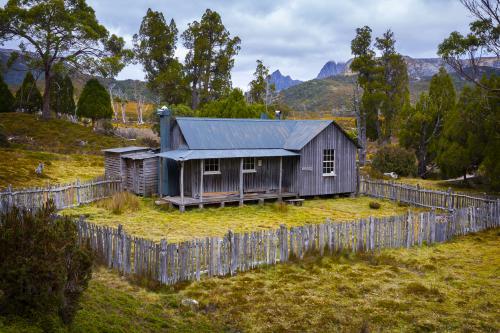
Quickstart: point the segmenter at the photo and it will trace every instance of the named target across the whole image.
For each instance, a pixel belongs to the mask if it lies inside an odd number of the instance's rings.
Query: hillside
[[[355,76],[337,75],[323,79],[315,79],[307,81],[282,91],[281,90],[282,101],[291,108],[298,112],[331,112],[336,116],[352,116],[352,100]],[[422,92],[427,90],[429,86],[431,77],[427,76],[417,80],[410,80],[410,98],[413,103]],[[468,83],[455,74],[451,74],[456,89],[460,90]]]
[[[55,119],[48,121],[40,121],[33,115],[18,113],[0,114],[0,126],[10,143],[9,148],[0,148],[0,155],[2,159],[0,166],[0,188],[6,187],[10,184],[15,187],[44,186],[48,183],[64,183],[74,181],[78,178],[84,180],[93,178],[102,175],[104,171],[104,164],[101,149],[129,145],[127,141],[114,136],[107,136],[93,132],[91,128],[69,122],[65,120]],[[35,170],[39,163],[44,163],[44,171],[42,175],[36,175]]]
[[[21,59],[17,59],[10,67],[7,66],[7,62],[11,54],[16,50],[8,49],[4,49],[0,48],[0,71],[6,83],[8,84],[12,91],[16,91],[21,84],[26,73],[29,69],[25,62]],[[155,101],[152,94],[147,87],[146,82],[137,80],[118,80],[103,78],[98,78],[104,86],[108,87],[112,83],[114,83],[114,91],[120,91],[130,100],[135,100],[134,93],[134,89],[136,85],[142,89],[146,98],[146,102],[151,103]],[[75,90],[75,95],[78,96],[81,92],[86,81],[90,78],[88,75],[73,73],[71,76]],[[44,88],[44,76],[42,72],[32,71],[37,81],[37,85],[42,92]]]

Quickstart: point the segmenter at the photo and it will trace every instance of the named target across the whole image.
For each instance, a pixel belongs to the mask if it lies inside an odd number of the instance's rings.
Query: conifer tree
[[[9,112],[15,111],[14,110],[14,97],[6,84],[3,79],[3,77],[0,73],[0,113]]]
[[[110,97],[105,87],[101,85],[97,79],[91,79],[86,83],[78,101],[77,108],[77,115],[80,117],[90,118],[94,128],[96,120],[103,119],[112,119],[113,113],[111,106]]]
[[[57,72],[53,77],[53,82],[51,86],[51,95],[50,99],[51,107],[51,111],[57,114],[61,114],[74,115],[75,109],[75,105],[73,93],[73,85],[71,79],[68,75],[63,76]]]
[[[15,107],[18,111],[32,113],[36,112],[41,111],[42,107],[42,98],[41,94],[36,85],[36,82],[31,72],[27,72],[21,86],[16,93],[15,100]]]

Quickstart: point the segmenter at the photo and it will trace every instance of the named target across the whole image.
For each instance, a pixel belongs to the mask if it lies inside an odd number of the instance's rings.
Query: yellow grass
[[[0,163],[0,188],[6,187],[10,184],[16,188],[22,187],[45,186],[49,183],[53,184],[73,182],[78,179],[83,180],[88,180],[104,174],[104,164],[102,156],[93,155],[71,154],[62,154],[32,151],[17,149],[4,149],[0,148],[0,155],[3,159]],[[35,170],[40,162],[44,163],[44,170],[42,176],[36,175]]]
[[[230,229],[236,232],[242,232],[253,231],[262,229],[277,228],[282,224],[289,226],[296,226],[308,223],[323,223],[327,217],[336,221],[352,220],[371,216],[388,216],[407,213],[408,207],[401,207],[394,203],[389,201],[374,200],[366,197],[359,198],[348,198],[305,200],[303,207],[289,206],[285,209],[276,208],[275,204],[270,203],[263,206],[255,204],[250,204],[243,207],[229,207],[221,208],[189,209],[186,213],[181,213],[177,210],[168,210],[156,207],[152,199],[141,199],[139,209],[117,216],[110,209],[100,208],[100,204],[95,204],[72,209],[64,210],[62,214],[71,215],[88,215],[88,221],[101,225],[116,226],[122,223],[124,230],[128,233],[157,241],[164,238],[174,242],[209,236],[222,236]],[[372,200],[381,203],[381,209],[370,209],[369,204]]]

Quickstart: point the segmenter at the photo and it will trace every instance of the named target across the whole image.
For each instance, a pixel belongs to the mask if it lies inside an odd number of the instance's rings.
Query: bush
[[[139,200],[136,195],[129,192],[122,192],[112,195],[114,197],[100,201],[97,204],[98,207],[106,209],[110,211],[114,214],[121,214],[126,211],[137,211],[139,208]]]
[[[385,146],[378,150],[378,151],[375,155],[372,162],[372,167],[376,170],[382,173],[389,172],[395,172],[401,176],[410,176],[416,174],[416,158],[413,152],[398,146]]]
[[[289,205],[282,201],[280,202],[275,202],[272,206],[272,207],[275,212],[282,213],[287,213],[288,211]]]
[[[7,147],[9,146],[9,142],[7,136],[5,135],[5,131],[4,127],[0,124],[0,147]]]
[[[87,287],[91,277],[92,259],[89,249],[78,244],[76,224],[68,218],[54,217],[55,207],[50,202],[47,206],[35,213],[15,208],[0,216],[0,286],[3,296],[0,300],[0,313],[7,315],[18,315],[38,322],[45,326],[49,322],[61,320],[65,323],[70,323],[78,307],[79,300],[82,293]]]
[[[369,203],[369,207],[372,209],[380,209],[381,206],[380,203],[372,201],[370,202]]]

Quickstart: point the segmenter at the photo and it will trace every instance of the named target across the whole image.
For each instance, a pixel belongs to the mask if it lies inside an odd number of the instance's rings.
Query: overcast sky
[[[397,49],[400,53],[414,57],[436,57],[437,45],[452,31],[467,32],[471,18],[458,0],[274,0],[154,0],[86,0],[94,9],[99,20],[112,32],[121,35],[130,43],[132,35],[137,32],[141,21],[148,7],[162,12],[168,21],[172,18],[176,21],[180,33],[186,29],[188,23],[200,19],[206,8],[211,8],[221,15],[223,23],[233,36],[238,35],[241,39],[241,50],[236,59],[232,75],[234,86],[246,89],[253,73],[256,59],[262,59],[272,72],[277,69],[295,79],[306,80],[314,78],[327,60],[344,61],[350,59],[350,43],[355,33],[355,28],[367,25],[373,29],[374,36],[380,36],[388,27],[394,31],[397,42]],[[143,79],[142,66],[129,66],[120,73],[119,78]],[[182,61],[186,52],[179,38],[177,54]],[[2,6],[6,1],[0,0]]]

